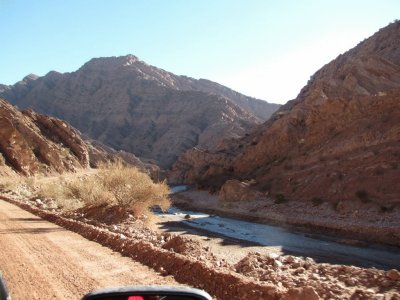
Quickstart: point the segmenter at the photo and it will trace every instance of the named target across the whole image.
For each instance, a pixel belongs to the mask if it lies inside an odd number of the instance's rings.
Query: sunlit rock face
[[[140,170],[147,173],[155,180],[162,180],[164,175],[160,171],[159,167],[149,162],[143,162],[133,154],[123,151],[117,151],[96,141],[83,139],[80,132],[62,120],[37,113],[30,109],[21,111],[3,99],[0,99],[0,175],[10,175],[16,172],[25,175],[60,173],[75,171],[83,168],[96,167],[103,163],[121,161],[128,165],[135,166]]]
[[[85,168],[89,166],[89,155],[87,145],[82,139],[77,131],[65,122],[58,119],[38,114],[30,110],[21,112],[4,100],[0,98],[0,152],[3,158],[4,163],[16,171],[25,175],[32,175],[37,173],[41,173],[73,171],[80,168]]]
[[[268,191],[272,194],[281,194],[290,199],[309,201],[358,201],[384,204],[381,209],[389,209],[400,200],[400,185],[396,183],[400,177],[400,64],[400,22],[397,21],[382,29],[347,52],[339,56],[315,73],[296,99],[283,106],[266,122],[241,139],[227,142],[216,151],[203,152],[199,153],[194,150],[187,151],[178,161],[173,168],[173,178],[177,181],[194,183],[216,190],[228,179],[252,180],[257,182],[256,186],[259,190]]]

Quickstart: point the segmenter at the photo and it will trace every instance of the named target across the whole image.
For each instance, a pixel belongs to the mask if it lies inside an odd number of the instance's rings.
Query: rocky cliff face
[[[49,173],[56,172],[61,173],[89,167],[96,167],[101,163],[120,160],[150,174],[153,179],[162,179],[164,175],[160,171],[158,167],[150,162],[143,162],[130,152],[117,151],[98,142],[83,139],[78,131],[62,120],[36,113],[30,109],[21,111],[4,100],[0,98],[0,173],[8,175],[13,170],[24,175],[33,175],[39,173]]]
[[[400,186],[396,183],[400,177],[400,76],[400,22],[397,21],[382,29],[371,37],[337,58],[315,73],[296,99],[283,106],[269,120],[242,139],[229,142],[216,151],[203,154],[198,160],[194,149],[185,153],[173,168],[172,179],[185,182],[196,182],[204,186],[218,188],[222,182],[216,182],[213,178],[252,180],[256,180],[258,189],[276,194],[281,194],[290,199],[310,201],[324,200],[337,201],[353,199],[367,203],[375,201],[383,203],[389,207],[400,200]]]
[[[0,91],[0,95],[22,108],[31,107],[38,111],[64,119],[93,139],[99,140],[116,149],[132,152],[141,157],[153,159],[163,167],[168,168],[182,152],[192,147],[211,148],[223,137],[227,138],[238,137],[262,120],[266,119],[279,107],[260,100],[247,97],[215,83],[205,80],[198,80],[173,74],[146,64],[134,56],[130,56],[92,59],[76,72],[61,74],[53,71],[42,77],[30,75],[13,86],[3,86]]]
[[[36,113],[31,110],[21,112],[5,101],[0,98],[0,152],[3,158],[3,164],[7,164],[15,170],[25,175],[32,175],[40,172],[45,173],[53,171],[60,172],[69,171],[73,171],[79,168],[84,168],[89,166],[89,154],[85,143],[81,138],[78,132],[66,123],[58,119],[45,116]]]

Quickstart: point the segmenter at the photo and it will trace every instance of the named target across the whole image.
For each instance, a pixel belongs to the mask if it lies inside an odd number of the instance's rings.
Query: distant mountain
[[[176,158],[186,150],[195,146],[202,148],[213,148],[221,138],[237,138],[255,125],[269,118],[279,105],[248,97],[216,83],[202,79],[198,80],[183,76],[178,76],[158,68],[148,65],[132,55],[120,57],[98,58],[92,59],[75,72],[63,74],[53,71],[42,77],[28,75],[21,81],[12,86],[0,86],[0,96],[21,108],[31,107],[39,112],[52,115],[67,121],[93,139],[99,140],[116,149],[132,152],[141,157],[155,160],[164,168],[168,168],[175,162]]]
[[[187,151],[174,166],[170,177],[176,182],[197,183],[204,187],[217,189],[228,179],[252,180],[260,191],[269,191],[272,195],[281,194],[290,199],[310,201],[316,199],[335,201],[346,200],[356,200],[366,202],[380,202],[389,205],[399,202],[400,194],[400,112],[400,22],[396,21],[383,29],[326,65],[313,75],[296,99],[283,106],[267,121],[242,138],[226,142],[216,151],[200,151],[196,149]]]

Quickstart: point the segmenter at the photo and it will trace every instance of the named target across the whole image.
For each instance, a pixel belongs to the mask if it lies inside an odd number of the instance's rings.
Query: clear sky
[[[2,41],[0,48],[0,83],[13,84],[29,73],[44,75],[51,70],[62,72],[74,71],[93,57],[133,54],[148,63],[180,75],[209,79],[228,86],[242,93],[272,102],[283,103],[295,97],[313,73],[325,64],[400,16],[400,0],[331,0],[280,0],[114,0],[0,0],[0,34]]]

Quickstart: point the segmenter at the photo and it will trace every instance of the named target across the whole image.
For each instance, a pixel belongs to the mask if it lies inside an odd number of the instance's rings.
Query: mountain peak
[[[33,81],[39,78],[39,76],[35,74],[31,73],[30,74],[24,77],[22,81],[26,82],[31,81]]]
[[[342,54],[327,64],[315,73],[311,78],[309,82],[301,91],[297,99],[298,100],[309,98],[313,101],[322,101],[330,98],[358,96],[360,95],[371,96],[383,91],[387,91],[397,87],[400,83],[399,69],[400,53],[399,41],[400,37],[400,21],[394,21],[394,22],[376,32],[375,34],[361,42],[357,46]]]
[[[131,151],[143,157],[154,159],[164,168],[170,167],[181,153],[189,148],[199,145],[204,148],[214,147],[221,137],[230,138],[237,137],[271,115],[278,107],[262,101],[255,101],[230,89],[209,81],[179,76],[141,61],[134,55],[94,58],[82,66],[79,70],[69,73],[50,72],[40,80],[32,81],[34,84],[23,82],[10,88],[4,87],[0,95],[22,108],[32,107],[37,109],[42,113],[49,113],[65,119],[92,138],[98,139],[119,150]]]
[[[81,69],[84,69],[97,70],[106,68],[111,69],[119,68],[125,66],[129,66],[134,64],[138,62],[141,62],[138,57],[135,56],[131,54],[127,54],[129,55],[121,56],[104,57],[94,58],[92,59],[83,65]]]

